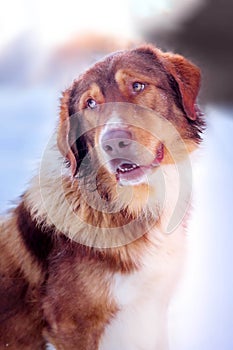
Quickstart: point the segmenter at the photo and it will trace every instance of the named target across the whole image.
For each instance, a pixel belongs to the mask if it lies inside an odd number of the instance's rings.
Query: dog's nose
[[[110,156],[113,157],[119,157],[124,155],[129,149],[132,142],[132,135],[130,131],[126,130],[108,130],[103,136],[101,142],[102,149]]]

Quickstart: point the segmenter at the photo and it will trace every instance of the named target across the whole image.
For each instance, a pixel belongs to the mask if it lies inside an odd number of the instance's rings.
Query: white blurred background
[[[80,72],[101,57],[114,50],[130,47],[133,43],[146,41],[156,44],[163,49],[176,51],[191,59],[201,67],[203,72],[203,82],[200,97],[200,104],[206,113],[207,127],[203,144],[194,168],[194,208],[188,236],[190,244],[190,252],[185,277],[172,304],[170,325],[171,343],[171,350],[233,350],[233,258],[233,231],[231,227],[233,187],[232,182],[233,156],[232,152],[233,140],[233,23],[232,19],[233,5],[232,0],[98,0],[80,1],[68,0],[64,1],[44,0],[37,1],[23,0],[9,0],[1,3],[0,21],[0,209],[2,213],[12,206],[13,202],[24,190],[40,159],[49,137],[54,129],[57,120],[60,94]]]

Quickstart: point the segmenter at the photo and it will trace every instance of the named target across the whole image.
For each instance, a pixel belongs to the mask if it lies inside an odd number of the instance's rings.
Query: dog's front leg
[[[104,275],[104,271],[100,271],[97,263],[94,268],[90,269],[88,261],[85,261],[85,264],[79,261],[74,263],[66,262],[61,262],[53,270],[47,282],[44,296],[42,299],[42,306],[45,323],[44,336],[47,342],[52,344],[58,350],[98,350],[100,339],[107,325],[117,310],[114,302],[110,299],[106,281],[110,281]]]
[[[78,313],[75,309],[73,314],[69,308],[61,310],[61,305],[57,305],[55,309],[51,314],[52,308],[48,307],[46,311],[46,326],[43,333],[44,337],[48,343],[50,343],[54,346],[56,350],[98,350],[101,336],[104,331],[108,321],[103,315],[99,308],[98,309],[94,307],[90,313],[89,310],[79,308]],[[62,312],[58,316],[57,313],[59,307]]]
[[[77,330],[72,332],[65,329],[60,329],[56,332],[47,329],[43,332],[46,339],[53,347],[49,347],[49,349],[62,350],[98,350],[99,346],[99,339],[100,335],[98,330],[93,330],[89,329],[83,330],[83,333]]]

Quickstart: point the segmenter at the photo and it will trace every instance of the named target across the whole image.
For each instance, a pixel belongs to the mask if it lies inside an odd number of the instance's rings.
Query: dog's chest
[[[135,349],[145,350],[166,349],[166,307],[170,292],[169,284],[165,277],[160,273],[162,272],[159,266],[156,266],[156,261],[152,261],[139,271],[129,275],[115,275],[112,287],[112,295],[119,307],[119,311],[106,328],[101,340],[100,346],[99,350],[137,350]]]

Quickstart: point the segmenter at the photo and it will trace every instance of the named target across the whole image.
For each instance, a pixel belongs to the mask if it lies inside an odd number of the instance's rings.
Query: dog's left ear
[[[160,51],[159,56],[167,72],[172,75],[176,82],[178,86],[179,91],[181,98],[181,102],[184,110],[188,118],[192,120],[196,120],[197,116],[196,115],[195,103],[200,88],[200,84],[201,76],[199,68],[189,61],[180,55],[169,53],[164,53]]]
[[[57,141],[58,147],[63,156],[69,161],[71,169],[72,175],[75,175],[77,167],[77,164],[76,159],[72,150],[69,143],[70,124],[69,109],[70,91],[69,89],[65,91],[64,90],[62,97],[60,101],[61,102],[60,109],[60,117],[57,136]]]

